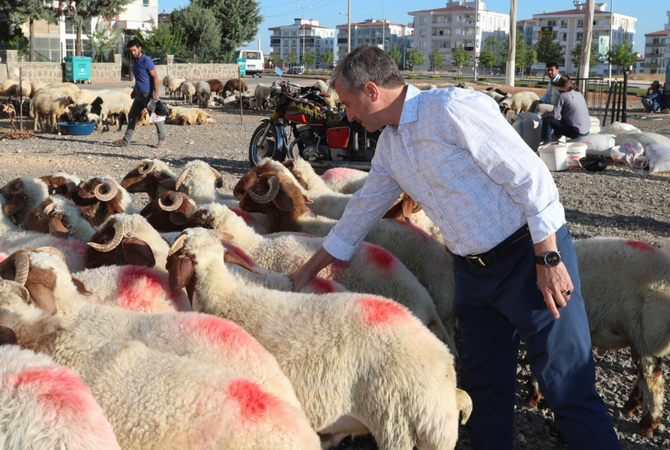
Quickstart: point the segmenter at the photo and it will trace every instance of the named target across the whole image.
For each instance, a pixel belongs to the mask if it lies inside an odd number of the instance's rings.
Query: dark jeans
[[[556,138],[563,136],[570,138],[576,138],[582,136],[576,128],[554,118],[548,117],[542,119],[542,131],[541,140],[546,143],[551,142],[552,128]]]
[[[147,105],[152,98],[149,93],[137,93],[135,97],[129,113],[126,133],[123,138],[124,143],[128,145],[132,138],[136,126],[137,118],[142,110],[146,108]],[[166,137],[164,125],[164,122],[158,122],[154,123],[156,127],[158,135],[158,141],[166,142]]]
[[[547,308],[538,287],[533,245],[531,241],[504,259],[484,268],[474,268],[462,257],[455,257],[456,281],[454,308],[459,324],[463,346],[462,363],[465,389],[472,399],[474,407],[470,422],[474,450],[512,450],[514,441],[514,414],[516,379],[520,338],[526,343],[529,362],[548,404],[554,410],[556,425],[572,450],[619,450],[620,446],[605,406],[595,389],[595,365],[593,360],[588,322],[581,293],[577,261],[571,237],[564,225],[556,233],[557,246],[572,280],[574,288],[566,307],[559,309],[560,319],[554,319]]]

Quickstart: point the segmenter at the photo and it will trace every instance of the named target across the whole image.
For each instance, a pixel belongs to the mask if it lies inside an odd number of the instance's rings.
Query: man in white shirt
[[[558,64],[554,62],[548,62],[546,65],[546,70],[549,80],[547,88],[543,96],[538,100],[534,101],[529,109],[530,112],[534,112],[542,116],[551,111],[552,111],[558,100],[560,94],[551,83],[558,81],[561,77]]]
[[[499,113],[498,105],[490,98],[465,89],[438,89],[425,92],[404,83],[393,60],[376,46],[364,45],[349,53],[335,68],[330,82],[346,109],[349,120],[358,120],[369,132],[383,128],[367,182],[351,199],[344,214],[315,255],[291,275],[296,291],[335,259],[348,260],[367,233],[404,190],[440,228],[450,251],[455,255],[456,281],[454,308],[459,321],[463,350],[461,357],[465,387],[475,406],[470,420],[474,449],[509,450],[513,448],[516,371],[520,338],[526,341],[530,363],[550,407],[554,410],[558,427],[573,450],[593,449],[616,450],[620,448],[605,407],[595,389],[595,373],[588,324],[581,295],[576,257],[556,187],[548,169]]]

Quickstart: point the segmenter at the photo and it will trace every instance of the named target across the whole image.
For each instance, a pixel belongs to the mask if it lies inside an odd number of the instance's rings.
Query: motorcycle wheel
[[[277,135],[275,127],[271,124],[264,123],[259,125],[253,133],[249,146],[249,160],[251,167],[255,167],[259,162],[262,159],[266,157],[272,157],[277,149]],[[270,126],[262,147],[258,144],[265,131],[268,126]]]

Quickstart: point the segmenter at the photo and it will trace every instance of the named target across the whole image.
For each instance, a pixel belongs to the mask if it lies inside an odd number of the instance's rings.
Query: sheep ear
[[[25,201],[23,197],[18,195],[13,195],[11,199],[5,204],[4,209],[5,214],[11,217],[15,215],[19,212],[24,209],[25,205]]]
[[[182,212],[176,211],[174,211],[169,213],[170,222],[174,224],[174,225],[181,226],[185,225],[188,221],[188,217]]]
[[[224,262],[232,263],[244,268],[249,271],[255,274],[262,275],[256,271],[243,259],[237,254],[233,252],[227,251],[224,254]]]
[[[93,295],[93,293],[87,289],[83,281],[73,277],[72,280],[75,285],[78,292],[83,295],[88,296]]]
[[[176,290],[181,289],[189,283],[194,274],[194,268],[193,261],[189,258],[182,255],[177,258],[170,267],[169,274],[169,282],[171,290]]]
[[[16,333],[10,328],[0,325],[0,345],[17,345],[18,339]]]
[[[52,314],[55,314],[57,310],[56,306],[56,302],[53,291],[40,282],[28,281],[25,286],[29,293],[34,304],[41,309]]]
[[[164,174],[155,174],[154,176],[157,180],[160,185],[168,189],[172,190],[176,190],[176,181],[177,181],[174,177]]]
[[[154,267],[156,262],[153,252],[149,245],[145,242],[136,238],[128,238],[123,241],[121,245],[125,260],[130,265],[136,265],[150,267]]]
[[[54,217],[50,217],[48,222],[49,228],[49,233],[53,236],[63,239],[67,239],[70,235],[70,231],[62,222],[59,218]]]
[[[273,200],[273,204],[279,209],[283,211],[292,211],[294,208],[294,203],[292,198],[284,192],[280,190]]]

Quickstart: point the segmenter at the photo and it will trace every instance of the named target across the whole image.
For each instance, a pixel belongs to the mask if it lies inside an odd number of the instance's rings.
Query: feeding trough
[[[96,123],[94,122],[59,122],[58,124],[60,128],[61,134],[68,135],[89,135],[93,133]]]

